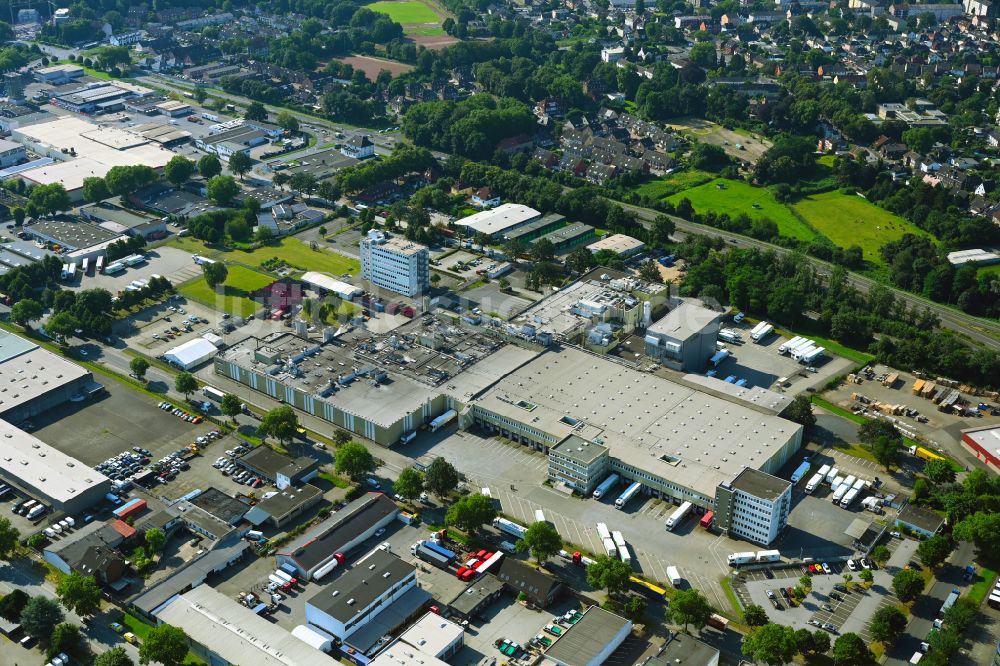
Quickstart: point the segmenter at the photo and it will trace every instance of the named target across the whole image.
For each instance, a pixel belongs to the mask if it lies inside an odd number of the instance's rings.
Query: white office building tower
[[[400,237],[395,237],[380,231],[372,230],[360,243],[361,274],[363,278],[382,288],[411,297],[421,294],[429,288],[429,253],[427,247]]]
[[[722,483],[717,487],[715,520],[718,528],[731,537],[744,539],[750,542],[766,546],[772,543],[786,526],[790,510],[792,484],[788,481],[758,470],[747,467],[731,481]]]

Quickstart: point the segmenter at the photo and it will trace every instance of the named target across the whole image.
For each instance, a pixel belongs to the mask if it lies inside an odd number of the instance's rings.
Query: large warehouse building
[[[15,424],[71,400],[81,398],[101,387],[93,381],[91,372],[76,364],[66,360],[26,339],[5,331],[0,331],[0,418]]]
[[[803,427],[776,415],[786,403],[776,398],[771,404],[760,400],[760,391],[748,390],[745,396],[723,396],[627,367],[612,360],[569,347],[543,354],[502,379],[464,410],[460,417],[463,427],[475,424],[544,452],[573,436],[579,440],[579,456],[563,450],[563,460],[550,457],[549,479],[575,488],[592,486],[593,479],[606,469],[628,480],[641,482],[646,493],[678,502],[691,501],[702,510],[713,507],[717,486],[736,477],[746,466],[774,474],[800,446]],[[579,478],[565,473],[565,468],[583,465]]]
[[[110,480],[102,474],[8,423],[0,419],[0,480],[19,489],[27,495],[55,509],[70,514],[81,511],[99,502],[110,489]]]

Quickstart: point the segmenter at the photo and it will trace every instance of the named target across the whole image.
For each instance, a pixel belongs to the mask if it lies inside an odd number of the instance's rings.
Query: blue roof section
[[[39,347],[35,343],[6,331],[0,330],[0,363],[1,363]]]

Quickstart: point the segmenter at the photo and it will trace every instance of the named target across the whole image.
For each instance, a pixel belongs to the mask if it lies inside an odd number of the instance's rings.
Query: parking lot
[[[168,279],[175,285],[201,274],[201,268],[194,263],[190,253],[168,246],[162,246],[146,252],[147,259],[144,263],[131,267],[127,267],[124,271],[112,275],[96,273],[92,267],[89,275],[81,276],[78,272],[76,282],[65,284],[65,288],[72,290],[103,288],[114,294],[124,290],[134,280],[148,280],[154,275],[159,275]]]

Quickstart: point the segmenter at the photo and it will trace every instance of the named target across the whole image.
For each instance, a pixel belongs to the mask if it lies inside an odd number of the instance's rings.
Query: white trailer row
[[[771,335],[774,331],[774,326],[764,320],[751,330],[750,337],[754,342],[759,343],[761,342]]]

